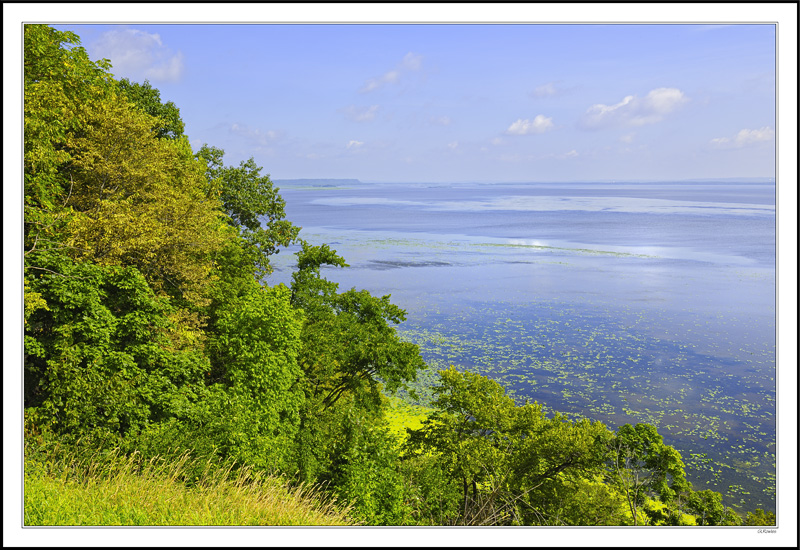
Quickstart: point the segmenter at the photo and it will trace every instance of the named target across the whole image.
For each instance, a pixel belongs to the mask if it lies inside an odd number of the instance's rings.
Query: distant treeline
[[[276,179],[272,182],[277,185],[298,185],[307,186],[330,187],[349,185],[359,185],[363,184],[357,179]]]

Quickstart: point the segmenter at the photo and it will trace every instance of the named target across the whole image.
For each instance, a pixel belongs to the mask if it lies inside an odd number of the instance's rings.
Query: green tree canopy
[[[210,190],[219,196],[230,224],[237,229],[246,247],[251,253],[253,263],[261,275],[271,273],[271,268],[268,257],[278,252],[279,245],[285,247],[295,241],[300,230],[285,218],[285,202],[278,193],[268,175],[261,176],[261,170],[252,157],[237,167],[223,165],[224,150],[204,144],[195,156],[205,164],[207,185]]]
[[[610,477],[625,494],[635,523],[639,522],[637,512],[641,509],[647,498],[654,497],[667,504],[672,503],[680,494],[690,490],[690,486],[685,477],[684,464],[678,451],[663,442],[663,438],[652,425],[641,423],[634,426],[627,424],[620,427],[610,445],[612,454]]]
[[[126,77],[117,82],[118,89],[126,98],[144,112],[157,119],[158,123],[152,128],[157,138],[176,139],[184,136],[184,123],[180,116],[180,111],[172,101],[162,103],[159,89],[152,87],[147,79],[143,84],[132,82]]]
[[[600,423],[583,420],[574,423],[559,415],[549,418],[545,417],[541,406],[535,403],[517,406],[498,383],[482,375],[458,371],[453,367],[439,372],[442,381],[435,389],[435,410],[418,430],[410,430],[405,450],[412,454],[433,454],[449,473],[451,481],[460,485],[462,490],[461,521],[466,524],[484,522],[547,523],[547,518],[555,515],[552,509],[554,505],[547,492],[571,480],[594,479],[602,470],[611,433]]]

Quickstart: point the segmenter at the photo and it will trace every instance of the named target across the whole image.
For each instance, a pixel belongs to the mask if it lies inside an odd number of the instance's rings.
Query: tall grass
[[[77,458],[68,454],[45,460],[26,459],[24,498],[24,525],[95,526],[311,526],[354,525],[348,517],[349,509],[323,496],[319,488],[308,486],[289,488],[284,481],[245,468],[234,470],[230,467],[221,467],[210,459],[201,464],[184,454],[176,460],[152,459],[146,460],[137,454],[126,456],[116,453],[110,457]]]

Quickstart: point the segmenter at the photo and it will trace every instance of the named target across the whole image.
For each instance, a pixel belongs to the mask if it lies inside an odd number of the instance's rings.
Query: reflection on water
[[[438,185],[355,185],[348,189],[282,188],[288,218],[302,227],[301,237],[313,243],[330,243],[352,267],[324,271],[344,288],[364,288],[377,295],[392,294],[392,301],[408,311],[408,320],[399,327],[402,336],[419,344],[433,370],[452,364],[489,375],[504,384],[515,399],[537,400],[553,410],[599,419],[613,428],[624,423],[651,422],[683,455],[690,477],[698,490],[707,486],[723,493],[728,504],[774,510],[775,464],[775,191],[773,184],[702,184]],[[294,257],[286,250],[275,258],[276,270],[269,283],[288,282]]]

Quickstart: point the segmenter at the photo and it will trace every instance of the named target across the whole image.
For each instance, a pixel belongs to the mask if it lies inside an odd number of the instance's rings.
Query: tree
[[[590,519],[576,512],[583,508],[587,514],[596,515],[599,509],[614,510],[614,515],[619,517],[616,495],[614,491],[597,487],[598,481],[602,476],[608,454],[608,444],[613,435],[604,424],[583,418],[573,421],[558,413],[549,418],[544,415],[541,406],[537,404],[527,404],[518,408],[513,433],[517,442],[512,449],[509,487],[518,504],[519,514],[526,524],[562,525],[566,524],[581,525],[590,524]],[[593,499],[582,506],[575,503],[582,496]]]
[[[687,507],[688,511],[696,516],[696,524],[702,526],[707,526],[723,525],[725,518],[725,509],[722,503],[722,495],[717,492],[709,490],[692,491],[687,500]]]
[[[184,136],[184,123],[181,118],[179,110],[171,100],[162,104],[159,90],[152,87],[147,79],[143,84],[133,83],[125,77],[117,82],[118,89],[126,98],[144,112],[158,120],[157,124],[153,128],[156,138],[177,139]]]
[[[169,320],[172,308],[166,300],[155,295],[139,272],[134,267],[102,266],[86,262],[78,263],[62,256],[48,258],[47,270],[36,274],[31,281],[31,287],[45,299],[49,307],[37,310],[28,319],[25,338],[25,413],[38,426],[75,439],[81,436],[95,436],[115,441],[141,430],[150,424],[181,417],[194,403],[208,365],[207,359],[193,347],[184,345],[178,333],[181,329]]]
[[[434,390],[435,399],[433,403],[436,410],[424,421],[420,429],[409,431],[409,437],[406,443],[406,452],[412,455],[433,453],[449,475],[451,483],[456,482],[461,490],[462,496],[460,510],[461,522],[465,524],[480,523],[489,519],[480,513],[484,508],[479,496],[478,487],[506,469],[507,461],[508,432],[514,415],[514,404],[500,385],[486,377],[468,372],[460,373],[452,367],[439,372],[441,383]]]
[[[125,100],[108,72],[109,62],[90,62],[77,37],[39,24],[25,27],[25,205],[26,273],[36,269],[39,255],[51,249],[77,259],[90,260],[102,265],[135,265],[155,290],[196,306],[204,304],[207,286],[213,279],[213,256],[226,239],[218,198],[205,193],[204,165],[194,160],[187,139],[159,140],[153,131],[161,122]],[[29,311],[38,302],[32,294]]]
[[[753,512],[748,512],[745,519],[742,523],[743,525],[752,526],[772,526],[777,525],[776,520],[775,512],[765,512],[761,509],[757,509]]]
[[[62,253],[68,252],[64,229],[70,218],[71,210],[66,206],[74,185],[62,170],[73,159],[66,143],[68,134],[81,131],[84,125],[83,106],[89,99],[109,94],[113,87],[108,71],[109,64],[107,60],[92,62],[80,44],[78,36],[69,32],[61,32],[44,25],[24,25],[24,191],[25,308],[26,316],[47,305],[28,283],[33,273],[44,269],[38,257],[51,251]]]
[[[155,288],[189,304],[202,305],[207,303],[207,290],[214,277],[214,256],[230,236],[226,234],[218,200],[205,194],[202,164],[194,160],[187,139],[171,140],[157,139],[151,129],[155,119],[112,96],[107,101],[89,102],[87,106],[87,129],[67,138],[74,157],[66,171],[74,184],[71,197],[67,203],[75,213],[69,224],[70,244],[80,258],[89,259],[104,265],[118,264],[135,265]]]
[[[405,311],[390,303],[390,296],[374,297],[367,292],[353,289],[341,294],[337,293],[338,285],[320,277],[321,265],[345,266],[345,261],[326,245],[315,247],[303,241],[301,251],[297,253],[298,267],[292,278],[292,304],[305,312],[306,320],[303,331],[303,347],[298,360],[306,375],[306,391],[309,398],[318,403],[322,411],[332,406],[345,394],[352,394],[361,406],[376,408],[381,404],[381,387],[392,393],[406,383],[415,379],[417,371],[426,367],[415,344],[400,341],[393,326],[405,320]]]
[[[271,270],[268,257],[278,252],[278,246],[287,246],[296,240],[300,229],[285,219],[285,202],[278,193],[279,189],[274,187],[269,177],[260,175],[261,170],[252,157],[237,167],[223,165],[224,150],[204,144],[195,156],[205,164],[208,189],[219,196],[230,224],[237,229],[245,247],[252,254],[251,261],[260,275],[269,274]]]
[[[383,391],[393,392],[416,377],[417,370],[425,367],[416,345],[400,341],[393,326],[405,319],[405,311],[390,303],[390,296],[374,297],[367,292],[354,289],[340,294],[337,285],[321,275],[322,266],[346,266],[345,261],[326,245],[317,246],[301,241],[301,249],[297,254],[297,270],[292,274],[291,303],[304,317],[298,363],[303,373],[301,388],[305,396],[295,448],[298,474],[303,481],[324,481],[334,493],[351,502],[362,519],[369,522],[400,523],[406,515],[403,489],[391,440],[385,426],[384,412],[386,405]]]
[[[298,428],[300,411],[304,398],[301,387],[303,374],[297,363],[302,322],[302,315],[290,306],[288,287],[263,287],[254,279],[249,279],[249,290],[239,297],[219,306],[207,347],[216,367],[215,381],[225,386],[228,405],[227,415],[235,416],[234,431],[228,434],[226,444],[232,455],[243,463],[265,469],[288,471],[291,458],[290,454]]]
[[[467,524],[484,523],[549,524],[559,517],[558,507],[568,484],[594,480],[600,473],[605,460],[610,432],[601,424],[584,420],[573,423],[558,415],[548,419],[544,415],[541,406],[535,403],[516,406],[500,385],[484,376],[467,372],[459,372],[454,367],[440,372],[441,382],[434,390],[436,411],[428,417],[420,429],[410,431],[406,447],[407,456],[433,455],[449,474],[450,480],[461,486],[462,496],[460,522]]]
[[[353,515],[359,520],[371,525],[401,525],[406,523],[411,515],[406,502],[406,485],[401,477],[396,440],[389,430],[382,414],[373,414],[357,406],[352,399],[343,399],[325,414],[335,417],[336,429],[328,432],[336,438],[328,469],[319,479],[324,483],[328,483],[339,499],[348,502],[353,508]]]
[[[673,502],[680,494],[688,491],[691,487],[685,479],[684,466],[680,454],[674,448],[663,443],[663,439],[654,426],[641,423],[634,426],[627,424],[619,428],[614,438],[610,443],[612,458],[610,465],[610,477],[624,493],[635,525],[639,523],[639,514],[647,498],[656,498],[666,504]]]

